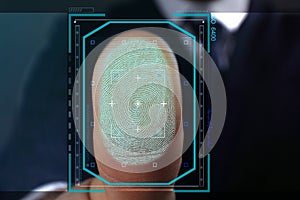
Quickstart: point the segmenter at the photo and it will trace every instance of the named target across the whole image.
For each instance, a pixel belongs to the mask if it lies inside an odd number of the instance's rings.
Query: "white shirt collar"
[[[222,0],[207,2],[194,1],[184,0],[155,0],[157,5],[163,14],[166,18],[170,19],[174,18],[173,15],[174,13],[193,12],[211,12],[219,22],[223,24],[231,33],[239,29],[245,19],[247,15],[247,12],[249,8],[250,0]]]

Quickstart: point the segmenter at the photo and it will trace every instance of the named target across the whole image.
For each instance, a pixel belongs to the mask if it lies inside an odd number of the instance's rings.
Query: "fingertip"
[[[100,122],[95,124],[94,131],[94,153],[97,163],[99,174],[106,182],[106,184],[120,182],[124,183],[135,182],[141,183],[156,182],[168,182],[177,177],[181,164],[181,160],[183,137],[183,131],[181,125],[181,91],[179,77],[171,70],[178,70],[178,66],[175,58],[165,41],[161,38],[145,31],[137,30],[139,31],[128,31],[118,36],[109,43],[102,52],[95,67],[98,68],[103,68],[101,73],[95,73],[102,70],[96,69],[93,75],[94,79],[99,80],[99,87],[93,88],[93,99],[94,117]],[[100,116],[106,116],[107,112],[101,113],[100,107],[105,104],[107,107],[108,102],[100,102],[101,96],[107,90],[103,90],[103,83],[99,77],[103,77],[105,69],[104,63],[107,57],[118,47],[120,41],[119,37],[143,38],[145,44],[149,42],[149,38],[156,38],[161,48],[165,48],[162,54],[168,65],[166,75],[169,82],[165,87],[170,87],[170,91],[175,94],[171,101],[174,107],[171,114],[174,116],[174,122],[169,124],[170,130],[166,133],[168,137],[162,137],[157,139],[159,145],[163,143],[165,145],[158,151],[151,150],[157,147],[142,143],[142,145],[149,145],[150,152],[144,151],[144,158],[136,146],[132,152],[131,146],[136,144],[129,141],[123,141],[123,144],[128,142],[127,149],[122,152],[122,144],[121,139],[113,137],[107,132],[112,131],[105,128],[105,124],[111,121]],[[175,99],[176,96],[180,98]],[[139,138],[138,134],[136,137]]]

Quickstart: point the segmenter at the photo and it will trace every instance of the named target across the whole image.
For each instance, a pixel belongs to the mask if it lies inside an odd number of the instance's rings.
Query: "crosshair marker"
[[[115,104],[112,99],[111,102],[109,104],[112,108]]]
[[[167,103],[165,102],[161,102],[163,103],[160,103],[164,108],[166,104],[167,106]]]
[[[141,129],[137,126],[137,128],[135,130],[138,132],[136,133],[140,132]]]
[[[136,107],[139,108],[137,107],[141,106],[142,103],[138,100],[135,102]]]
[[[138,81],[142,78],[138,75],[136,77],[137,82]]]

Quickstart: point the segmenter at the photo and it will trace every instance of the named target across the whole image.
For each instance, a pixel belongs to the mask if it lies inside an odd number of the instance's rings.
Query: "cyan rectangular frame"
[[[151,23],[155,24],[162,23],[168,24],[176,28],[182,32],[188,35],[194,39],[194,57],[193,61],[194,67],[194,90],[196,91],[197,86],[196,85],[196,44],[197,42],[195,36],[189,33],[188,32],[172,22],[165,20],[139,20],[123,20],[113,20],[115,21],[110,21],[99,27],[93,31],[83,37],[83,46],[82,44],[83,52],[83,65],[82,63],[83,69],[83,80],[82,78],[83,86],[83,105],[85,104],[85,39],[97,31],[109,24],[119,23],[120,24],[146,23],[147,24]],[[196,169],[196,141],[194,140],[193,145],[194,150],[193,169],[186,172],[175,179],[167,183],[148,183],[150,182],[142,183],[110,183],[104,180],[107,183],[111,185],[126,186],[154,186],[158,186],[171,185],[179,179]],[[174,190],[174,192],[210,192],[210,155],[208,155],[207,160],[207,168],[208,166],[207,175],[207,190]],[[103,17],[106,15],[102,13],[100,14],[69,14],[69,53],[71,53],[71,18],[74,16],[80,16]],[[68,188],[70,192],[105,192],[105,190],[76,190],[72,189],[71,182],[71,153],[69,153],[69,179]],[[82,118],[83,128],[83,163],[85,163],[85,107],[83,106],[83,120]],[[83,164],[83,170],[84,170],[99,179],[103,181],[103,178],[89,170]],[[194,95],[194,134],[196,134],[196,116],[195,112],[196,104],[196,98]],[[210,30],[208,27],[208,49],[210,50]],[[210,22],[210,14],[200,14],[203,16],[207,17],[209,26]],[[197,16],[201,16],[198,13]]]

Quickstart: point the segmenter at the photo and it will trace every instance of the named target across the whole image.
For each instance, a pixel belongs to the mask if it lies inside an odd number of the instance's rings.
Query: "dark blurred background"
[[[95,12],[104,12],[109,14],[111,9],[121,4],[126,4],[136,0],[84,0],[71,1],[53,0],[42,1],[38,0],[19,1],[15,0],[0,0],[0,59],[1,63],[0,84],[0,123],[1,127],[0,136],[0,191],[29,191],[42,184],[52,181],[66,180],[66,128],[66,105],[60,104],[65,101],[66,93],[67,33],[67,11],[69,7],[89,6],[95,8]],[[300,2],[296,0],[265,0],[272,9],[268,9],[267,12],[278,13],[300,13]],[[285,34],[279,35],[282,40],[279,47],[289,48],[285,44],[285,39],[297,43],[292,47],[300,47],[299,38],[289,38],[294,29],[288,29]],[[279,143],[283,141],[283,147],[292,141],[290,136],[280,141],[278,137],[270,135],[267,147],[273,140]],[[278,167],[278,176],[283,178],[288,169],[295,170],[295,177],[299,176],[295,165],[294,165],[289,168],[284,168],[283,171]],[[291,20],[276,20],[283,25],[292,22],[295,27],[300,27],[300,21]],[[289,106],[289,100],[295,99],[299,94],[286,92],[289,94],[284,102],[285,106]],[[289,127],[289,116],[282,114],[282,119],[277,119],[278,124],[282,121]],[[292,60],[285,60],[290,64],[299,68],[294,72],[299,72],[300,65]],[[260,28],[264,31],[264,25],[271,22],[264,18],[260,23]],[[259,189],[270,191],[278,185],[274,182],[272,186]],[[142,8],[146,8],[143,1],[135,1]],[[230,189],[234,192],[234,185],[239,189],[239,179]],[[295,107],[293,116],[298,116],[299,107]],[[292,187],[286,186],[292,190],[299,187],[293,181]],[[46,107],[57,104],[61,105],[50,110]],[[264,53],[270,57],[277,55],[266,51]],[[58,151],[62,154],[59,160],[55,156]],[[271,46],[272,42],[268,40],[269,44],[261,44],[268,49],[267,45]],[[269,82],[272,86],[276,87],[277,82]],[[271,98],[271,91],[267,91],[266,95]],[[270,111],[275,113],[277,108],[273,107]],[[263,10],[258,7],[253,13]],[[298,129],[294,128],[295,134],[299,134]],[[276,28],[276,21],[270,25]],[[265,120],[262,115],[257,120]],[[289,158],[299,160],[297,156]],[[261,168],[267,172],[270,168]],[[289,84],[300,84],[295,81]],[[283,164],[279,159],[278,166]],[[290,121],[295,122],[300,119],[294,119]],[[243,105],[251,109],[250,105]],[[254,184],[250,188],[256,189]],[[266,73],[263,69],[260,73]],[[44,76],[32,76],[38,74]],[[288,156],[285,162],[289,162]],[[266,177],[258,177],[262,180]],[[290,79],[286,78],[287,84]],[[238,81],[233,84],[239,85]],[[251,121],[250,117],[245,119]],[[45,180],[41,181],[43,175]],[[263,157],[258,159],[263,161]],[[241,168],[239,173],[243,173]],[[32,136],[33,132],[37,134]],[[258,186],[262,184],[257,182]]]

